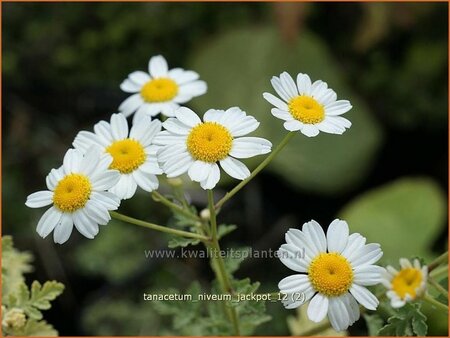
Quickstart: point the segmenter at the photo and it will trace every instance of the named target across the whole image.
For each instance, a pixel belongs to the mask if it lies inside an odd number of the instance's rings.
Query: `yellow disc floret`
[[[233,138],[230,132],[223,126],[214,122],[205,122],[194,127],[190,132],[187,139],[187,148],[191,155],[196,159],[204,162],[213,163],[221,160],[227,157],[231,149]]]
[[[291,114],[295,119],[303,123],[308,124],[315,124],[320,122],[324,120],[325,116],[325,111],[323,106],[313,98],[309,96],[302,95],[296,97],[292,99],[288,102],[288,107]]]
[[[116,141],[106,148],[106,151],[113,157],[113,161],[110,166],[110,169],[115,169],[119,171],[123,174],[128,174],[132,172],[145,162],[147,156],[142,145],[137,141],[133,139],[128,138],[122,140]]]
[[[174,80],[167,78],[157,78],[149,81],[141,88],[141,95],[143,99],[147,102],[162,102],[169,101],[174,98],[177,94],[179,89],[178,84]]]
[[[396,292],[399,297],[404,299],[408,293],[413,300],[416,296],[416,290],[420,287],[423,278],[420,270],[413,268],[405,268],[400,271],[392,280],[392,289]]]
[[[64,212],[73,212],[79,209],[84,207],[88,200],[89,200],[92,188],[90,181],[85,175],[79,174],[69,174],[59,181],[54,191],[53,200],[54,205],[60,210]]]
[[[353,280],[353,272],[350,264],[345,257],[337,253],[321,253],[312,260],[308,270],[308,276],[314,289],[325,296],[332,297],[339,296],[347,292],[351,285]]]

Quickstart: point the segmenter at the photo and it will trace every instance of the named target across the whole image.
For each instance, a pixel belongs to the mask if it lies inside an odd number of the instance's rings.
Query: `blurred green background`
[[[77,132],[82,129],[91,130],[95,123],[110,116],[128,95],[119,89],[120,82],[133,70],[146,70],[148,59],[155,54],[164,54],[171,68],[179,66],[197,71],[209,86],[208,93],[188,104],[201,115],[206,109],[239,106],[262,122],[257,133],[276,143],[286,134],[280,121],[270,115],[270,106],[262,97],[263,91],[272,91],[269,78],[286,70],[292,74],[305,71],[314,79],[322,79],[338,92],[338,97],[351,100],[353,108],[347,115],[354,125],[343,136],[323,135],[310,139],[299,135],[261,175],[225,207],[220,217],[223,223],[238,225],[238,230],[224,240],[225,247],[240,246],[276,250],[284,240],[285,231],[313,218],[325,227],[337,216],[347,219],[352,232],[360,232],[371,241],[380,242],[385,253],[383,263],[397,264],[398,258],[419,256],[428,261],[447,249],[447,162],[448,42],[447,29],[448,5],[444,3],[191,3],[3,3],[2,89],[3,155],[3,234],[13,234],[17,248],[34,252],[36,269],[29,279],[55,279],[66,284],[66,290],[46,317],[62,335],[151,335],[171,333],[167,326],[168,318],[159,316],[149,302],[143,302],[142,293],[173,287],[184,290],[192,280],[199,279],[206,292],[212,276],[207,261],[191,259],[145,259],[144,250],[166,248],[167,237],[113,221],[91,242],[74,231],[66,245],[58,246],[37,236],[35,227],[44,210],[27,209],[24,204],[27,195],[45,188],[45,177],[51,168],[58,167]],[[275,292],[278,281],[292,273],[277,260],[246,260],[236,275],[262,282],[261,291]],[[124,213],[163,224],[171,215],[142,192],[120,206]],[[260,327],[256,334],[285,335],[290,333],[285,317],[296,314],[276,303],[267,305],[273,320]],[[443,335],[447,333],[447,319],[434,316],[429,318],[430,334]],[[191,184],[186,192],[189,198],[200,210],[206,203],[205,193]],[[365,323],[361,321],[350,329],[351,334],[366,334]],[[217,191],[218,197],[236,182],[225,178]],[[262,158],[255,158],[245,162],[254,167]]]

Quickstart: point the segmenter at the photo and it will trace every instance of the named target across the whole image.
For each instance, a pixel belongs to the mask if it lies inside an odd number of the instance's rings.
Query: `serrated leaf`
[[[224,261],[225,267],[227,272],[231,275],[236,271],[238,270],[240,265],[249,255],[249,253],[251,249],[250,247],[244,247],[240,248],[236,248],[231,251],[230,254],[225,257]]]
[[[383,320],[379,315],[375,314],[371,315],[367,314],[364,314],[364,318],[366,322],[367,327],[369,336],[377,336],[379,331],[383,326],[384,321]]]
[[[414,335],[418,336],[422,336],[426,335],[428,328],[426,321],[426,316],[420,311],[421,305],[420,303],[406,303],[404,306],[396,311],[396,314],[388,319],[388,324],[383,327],[379,330],[378,334],[382,336],[410,336]]]
[[[31,287],[31,291],[30,304],[35,307],[39,309],[44,310],[49,309],[51,306],[50,301],[54,300],[57,297],[63,292],[64,288],[64,284],[54,281],[48,281],[41,285],[38,281],[34,281]]]
[[[196,245],[200,243],[200,240],[191,238],[188,238],[176,236],[171,236],[171,238],[168,243],[168,246],[169,248],[186,247],[190,245]]]
[[[41,321],[36,321],[32,319],[31,319],[29,320],[28,320],[23,331],[23,335],[26,336],[58,336],[58,332],[54,329],[52,325],[43,320]]]
[[[236,225],[228,225],[222,224],[218,226],[217,235],[219,240],[220,239],[230,233],[234,231],[237,227]]]

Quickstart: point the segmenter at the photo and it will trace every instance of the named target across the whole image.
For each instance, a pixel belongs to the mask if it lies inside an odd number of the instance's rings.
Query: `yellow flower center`
[[[177,84],[174,80],[167,78],[157,78],[149,81],[141,88],[141,95],[143,99],[147,102],[163,102],[168,101],[174,98],[177,94],[179,89]]]
[[[289,111],[294,118],[306,124],[315,124],[320,122],[324,120],[325,116],[325,112],[324,107],[313,98],[305,95],[300,95],[290,100],[288,104]]]
[[[106,151],[113,157],[113,161],[110,166],[110,169],[115,169],[119,171],[123,174],[128,174],[132,172],[145,162],[147,156],[142,145],[137,141],[133,139],[128,138],[123,140],[113,142],[111,145],[106,148]]]
[[[345,257],[337,253],[321,253],[311,261],[308,271],[308,276],[314,289],[325,296],[332,297],[339,296],[347,292],[351,285],[353,280],[353,272],[350,264]]]
[[[402,299],[406,297],[406,293],[410,295],[413,300],[416,296],[416,291],[420,286],[422,282],[422,274],[420,270],[413,268],[405,268],[400,271],[392,280],[392,289],[396,292],[398,296],[402,298]]]
[[[85,176],[81,174],[69,174],[59,181],[54,191],[53,200],[54,205],[60,210],[64,212],[73,212],[81,208],[83,208],[89,199],[91,193],[92,187],[89,179]]]
[[[187,148],[191,155],[196,159],[204,162],[213,163],[221,160],[227,157],[231,149],[233,138],[230,132],[223,126],[214,122],[205,122],[194,127],[190,132],[187,139]]]

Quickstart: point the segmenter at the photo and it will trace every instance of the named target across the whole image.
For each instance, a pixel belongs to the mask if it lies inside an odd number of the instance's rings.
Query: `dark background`
[[[34,232],[37,221],[44,211],[28,209],[24,204],[28,194],[45,188],[45,177],[51,168],[58,167],[77,132],[109,117],[128,95],[119,89],[120,82],[133,70],[146,70],[149,57],[160,53],[165,56],[170,66],[196,70],[208,83],[210,92],[188,104],[200,114],[212,107],[221,108],[238,105],[261,121],[259,133],[276,144],[285,132],[281,122],[270,115],[270,107],[262,98],[262,91],[271,91],[269,79],[287,69],[292,74],[307,72],[315,79],[322,79],[337,91],[339,98],[349,99],[354,107],[347,117],[353,122],[352,129],[342,136],[321,135],[308,141],[300,135],[271,166],[224,208],[219,221],[240,226],[238,230],[224,240],[225,247],[240,246],[276,250],[283,241],[285,231],[313,218],[326,227],[337,215],[346,215],[352,232],[356,230],[387,247],[392,244],[383,241],[404,241],[403,236],[412,235],[411,253],[385,251],[385,263],[396,264],[399,257],[416,255],[429,259],[443,252],[447,245],[447,123],[448,7],[446,3],[323,3],[311,4],[207,3],[180,4],[162,3],[2,3],[3,23],[2,67],[3,199],[3,234],[12,234],[17,247],[35,254],[35,271],[27,278],[42,280],[55,279],[66,284],[66,290],[46,316],[62,335],[148,335],[160,333],[166,319],[156,315],[150,305],[142,301],[142,293],[169,287],[184,289],[193,279],[199,279],[207,290],[212,276],[207,262],[199,260],[146,260],[142,250],[166,247],[166,236],[112,221],[92,242],[75,232],[64,246],[54,245],[51,238],[43,240]],[[291,273],[278,260],[253,260],[245,261],[237,275],[261,281],[263,291],[274,292],[279,280]],[[121,205],[121,212],[163,224],[171,214],[141,193]],[[259,328],[258,334],[290,334],[285,318],[296,313],[282,309],[281,304],[269,304],[269,312],[275,319]],[[388,203],[392,224],[387,234],[375,225],[366,205],[356,204],[361,201],[378,206]],[[206,205],[206,194],[194,185],[187,185],[187,195],[200,210]],[[430,333],[445,334],[447,325],[430,322]],[[362,320],[349,330],[351,334],[367,334]],[[220,196],[236,182],[226,178],[216,193]],[[262,159],[258,158],[248,162],[252,167]]]

